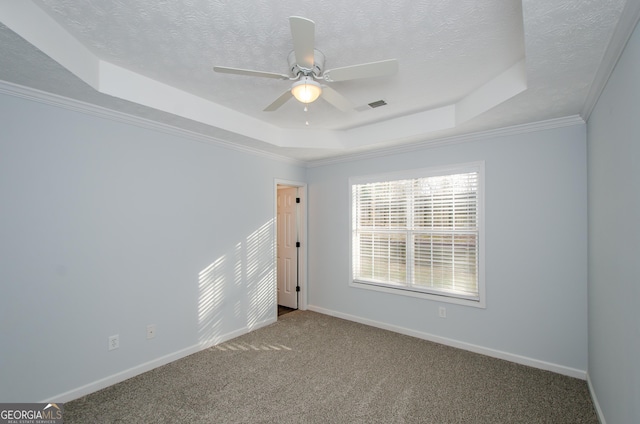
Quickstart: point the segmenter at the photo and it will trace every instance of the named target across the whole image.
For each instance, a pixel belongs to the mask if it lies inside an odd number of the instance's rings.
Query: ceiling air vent
[[[387,105],[386,101],[382,100],[378,100],[367,104],[364,104],[360,106],[354,108],[356,111],[361,112],[372,109]]]
[[[374,108],[380,107],[388,104],[383,100],[379,100],[368,104],[369,107]]]

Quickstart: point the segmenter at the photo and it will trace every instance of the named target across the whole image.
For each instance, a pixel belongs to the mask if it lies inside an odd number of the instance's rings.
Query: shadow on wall
[[[230,253],[221,256],[199,272],[198,329],[200,346],[210,346],[220,343],[225,334],[241,329],[243,325],[249,330],[276,315],[276,270],[274,266],[274,220],[271,219],[243,240],[237,243]]]

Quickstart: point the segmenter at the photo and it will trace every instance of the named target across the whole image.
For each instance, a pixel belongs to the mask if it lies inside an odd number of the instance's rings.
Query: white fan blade
[[[342,111],[346,112],[353,111],[355,107],[348,99],[329,86],[323,85],[322,98],[335,107]]]
[[[308,19],[301,17],[293,16],[289,17],[295,55],[297,64],[301,67],[309,70],[313,69],[314,63],[315,29],[315,23]]]
[[[259,77],[288,80],[289,76],[282,74],[243,69],[217,66],[214,66],[213,71],[220,73],[224,73],[240,75]]]
[[[382,61],[344,67],[325,71],[323,77],[327,82],[342,81],[372,77],[389,76],[398,72],[398,63],[396,59],[391,59]]]
[[[287,102],[292,96],[291,90],[287,90],[273,102],[264,109],[263,111],[269,112],[277,110],[279,108]]]

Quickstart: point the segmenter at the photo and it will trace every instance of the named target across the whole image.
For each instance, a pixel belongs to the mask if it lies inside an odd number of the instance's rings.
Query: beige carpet
[[[113,422],[122,423],[484,423],[598,423],[585,381],[563,376],[307,311],[295,311],[280,317],[277,323],[141,375],[77,400],[65,404],[65,423]]]

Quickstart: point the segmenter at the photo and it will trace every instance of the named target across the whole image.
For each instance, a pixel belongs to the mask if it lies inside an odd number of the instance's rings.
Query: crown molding
[[[323,159],[304,161],[237,144],[163,123],[58,95],[0,80],[0,93],[66,109],[114,121],[128,124],[199,142],[295,165],[311,168],[339,163],[354,161],[410,152],[447,145],[467,142],[494,137],[513,135],[581,124],[586,122],[578,115],[565,117],[462,135],[429,140],[405,145],[395,146]]]
[[[640,1],[634,0],[627,0],[622,12],[620,19],[614,31],[607,47],[604,53],[596,74],[592,83],[584,105],[580,114],[585,121],[587,121],[619,60],[628,42],[640,19]]]
[[[369,151],[310,161],[306,163],[307,168],[311,168],[359,160],[376,158],[395,154],[408,153],[431,148],[439,147],[445,145],[457,144],[498,137],[522,134],[570,126],[585,124],[585,121],[578,115],[570,116],[506,127],[467,134],[429,140],[405,145],[383,148]]]
[[[258,156],[299,166],[305,166],[305,162],[303,161],[226,141],[217,138],[156,121],[81,101],[4,81],[0,81],[0,93],[53,106],[102,118],[112,121],[128,124],[188,139],[194,141]]]

